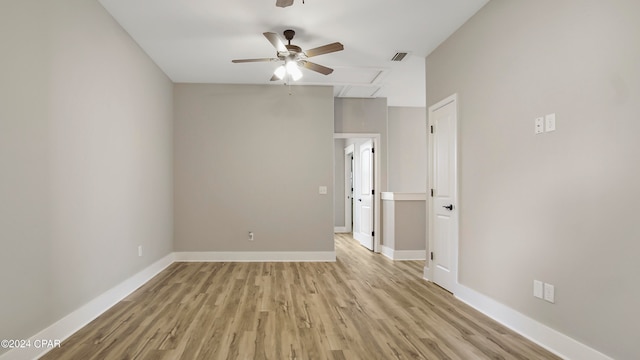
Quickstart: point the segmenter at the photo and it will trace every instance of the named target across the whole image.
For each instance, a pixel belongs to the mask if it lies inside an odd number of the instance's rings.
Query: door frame
[[[374,205],[373,214],[374,227],[373,246],[375,253],[380,253],[381,249],[380,238],[381,238],[380,197],[381,192],[380,185],[380,152],[381,135],[378,133],[334,133],[333,138],[336,139],[371,139],[373,142],[373,146],[375,150],[373,159],[374,165],[374,189],[375,191],[373,201]]]
[[[353,172],[352,166],[354,153],[356,145],[352,144],[344,148],[344,156],[345,162],[344,171],[345,207],[345,231],[350,234],[353,230],[352,225],[353,197],[353,193],[352,189],[354,185],[351,178],[347,178],[348,172]],[[350,194],[349,200],[346,198],[346,194]]]
[[[454,225],[451,248],[453,258],[451,270],[453,274],[454,282],[452,289],[446,289],[455,294],[459,283],[458,278],[459,236],[459,179],[458,156],[459,132],[458,134],[459,121],[458,96],[456,93],[436,103],[428,108],[427,128],[428,144],[428,182],[427,187],[428,191],[434,188],[434,147],[433,134],[430,133],[430,126],[432,126],[432,114],[441,108],[454,102],[454,114],[455,118],[453,131],[455,135],[453,139],[454,143],[454,151],[453,158],[455,174],[451,188],[453,192],[453,204],[457,211],[453,211],[452,218]],[[428,230],[428,248],[427,261],[428,267],[425,271],[426,278],[432,282],[434,278],[434,265],[430,255],[433,250],[435,241],[434,227],[435,219],[434,198],[428,195],[428,214],[427,218]]]

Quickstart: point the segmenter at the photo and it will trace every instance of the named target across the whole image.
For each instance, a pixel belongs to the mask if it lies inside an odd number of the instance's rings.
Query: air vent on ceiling
[[[398,52],[392,57],[391,61],[401,61],[406,57],[408,53],[406,52]]]

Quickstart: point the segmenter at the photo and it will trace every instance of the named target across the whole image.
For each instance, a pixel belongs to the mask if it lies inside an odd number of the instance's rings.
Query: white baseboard
[[[175,261],[210,261],[214,262],[229,261],[249,262],[270,261],[274,262],[295,261],[311,262],[336,261],[335,250],[325,252],[177,252],[168,255],[126,280],[30,338],[32,344],[37,340],[45,339],[52,340],[64,340],[130,294]],[[465,303],[566,360],[614,360],[608,356],[518,312],[468,287],[458,284],[455,291],[455,296]],[[0,360],[26,360],[37,359],[51,349],[47,348],[38,348],[34,347],[23,349],[14,349],[0,355]],[[382,253],[389,258],[408,256],[392,249],[382,246]],[[423,277],[428,280],[428,268],[424,266]],[[426,255],[423,249],[421,254]]]
[[[399,261],[406,260],[426,260],[426,250],[395,250],[388,247],[382,245],[382,249],[381,253],[390,259]]]
[[[381,253],[388,258],[393,260],[394,250],[384,245],[381,245]]]
[[[336,251],[295,252],[242,252],[232,251],[230,252],[175,252],[175,261],[182,262],[336,262]]]
[[[349,233],[352,231],[348,231],[346,227],[334,227],[334,233]]]
[[[31,344],[44,339],[63,341],[150,280],[157,274],[176,261],[198,261],[221,262],[229,261],[242,262],[336,262],[336,251],[325,251],[323,252],[174,252],[161,259],[109,290],[33,336],[29,339]],[[52,349],[34,345],[29,348],[15,349],[6,352],[0,355],[0,360],[26,360],[37,359]]]
[[[33,336],[29,339],[34,346],[22,349],[14,349],[0,355],[0,360],[26,360],[37,359],[52,349],[43,347],[37,348],[34,343],[43,339],[52,340],[64,340],[83,327],[120,301],[151,279],[168,266],[174,262],[174,254],[171,253],[126,280],[118,285],[102,294]]]
[[[613,360],[613,359],[573,339],[498,302],[487,296],[465,286],[458,284],[454,295],[460,300],[509,328],[566,360]]]

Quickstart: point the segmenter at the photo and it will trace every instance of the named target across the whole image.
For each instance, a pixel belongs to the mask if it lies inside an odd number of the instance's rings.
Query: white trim
[[[30,338],[32,345],[37,340],[45,339],[50,340],[64,340],[105,312],[151,279],[174,262],[174,254],[171,253],[97,297],[38,333]],[[23,349],[14,349],[0,355],[0,360],[27,360],[36,359],[53,349],[49,348],[39,348],[31,347]]]
[[[336,251],[297,252],[293,251],[273,252],[268,251],[260,252],[235,251],[221,252],[175,252],[175,261],[178,262],[336,262]]]
[[[374,247],[373,251],[376,253],[381,253],[381,201],[380,196],[381,190],[381,151],[382,153],[381,136],[379,133],[333,133],[333,139],[357,139],[368,138],[372,139],[375,151],[374,154],[374,188],[375,192],[374,199],[374,236],[373,242]]]
[[[423,269],[423,279],[427,281],[430,281],[429,278],[430,271],[428,267],[426,265]]]
[[[394,250],[391,248],[384,245],[382,245],[381,248],[381,254],[392,260],[394,259]]]
[[[351,144],[344,148],[344,151],[345,155],[350,154],[355,152],[355,144]],[[335,139],[335,136],[334,137]]]
[[[396,261],[413,260],[426,260],[426,250],[395,250],[384,245],[382,245],[382,249],[381,253],[388,258]]]
[[[458,299],[535,343],[543,347],[564,359],[571,360],[613,360],[613,359],[586,345],[514,310],[496,301],[489,297],[463,285],[458,284],[455,295]]]
[[[424,201],[428,199],[426,193],[411,193],[389,192],[382,192],[381,195],[382,200],[405,201]]]
[[[334,233],[349,233],[352,231],[347,230],[347,228],[343,226],[344,227],[334,227]]]

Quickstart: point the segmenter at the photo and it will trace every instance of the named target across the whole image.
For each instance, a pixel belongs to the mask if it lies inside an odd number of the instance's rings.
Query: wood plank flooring
[[[336,235],[337,263],[174,263],[153,279],[41,358],[45,360],[138,359],[359,359],[560,359],[458,301],[450,294],[433,284],[421,280],[423,261],[393,262],[380,255],[369,252],[347,235]]]

